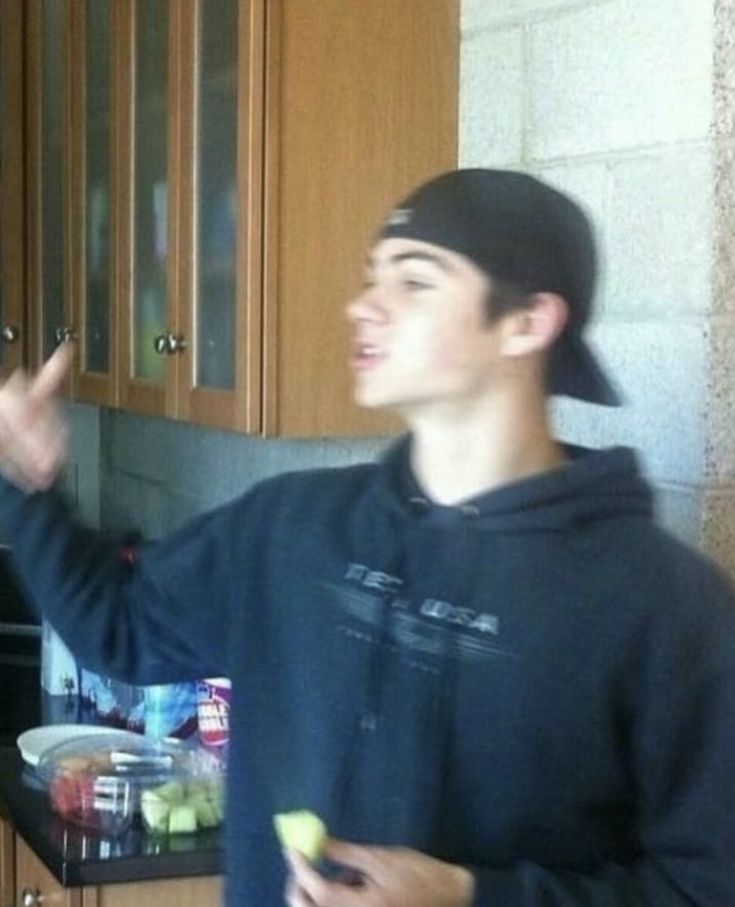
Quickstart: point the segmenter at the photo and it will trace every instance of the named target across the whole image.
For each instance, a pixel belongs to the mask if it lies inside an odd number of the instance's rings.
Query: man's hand
[[[325,850],[326,857],[354,871],[360,880],[353,884],[325,879],[297,852],[289,851],[286,855],[291,871],[287,886],[286,897],[289,907],[470,907],[473,895],[474,881],[470,872],[464,868],[435,859],[412,849],[393,847],[367,847],[330,839]]]
[[[51,486],[62,468],[67,454],[68,430],[61,414],[57,399],[57,393],[69,371],[72,358],[72,350],[68,344],[62,344],[47,361],[35,377],[31,378],[22,370],[15,371],[0,389],[0,472],[13,483],[27,492],[42,491]]]

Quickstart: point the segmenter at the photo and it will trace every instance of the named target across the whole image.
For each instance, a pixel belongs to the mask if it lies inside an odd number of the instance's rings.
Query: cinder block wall
[[[621,411],[561,400],[554,409],[560,435],[593,446],[621,443],[637,447],[657,488],[661,517],[677,534],[700,546],[730,568],[735,568],[735,337],[733,262],[735,203],[733,156],[735,128],[735,12],[729,0],[462,0],[461,165],[517,167],[535,172],[576,196],[588,207],[599,229],[603,255],[603,271],[592,338],[629,402]]]

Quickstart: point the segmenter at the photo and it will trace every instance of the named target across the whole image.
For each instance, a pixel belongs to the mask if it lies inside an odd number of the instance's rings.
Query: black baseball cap
[[[550,351],[547,378],[548,392],[610,406],[621,405],[621,397],[604,373],[582,335],[591,311],[597,271],[597,255],[592,227],[582,208],[567,196],[538,179],[522,172],[486,169],[460,169],[441,174],[416,189],[391,212],[379,232],[379,238],[402,237],[428,242],[465,255],[492,278],[500,279],[528,293],[548,291],[564,297],[570,313],[564,330]]]

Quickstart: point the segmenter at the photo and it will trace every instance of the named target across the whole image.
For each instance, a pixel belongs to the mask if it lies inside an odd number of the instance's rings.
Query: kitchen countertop
[[[1,747],[0,752],[0,806],[16,830],[61,884],[67,886],[102,885],[134,881],[221,873],[223,835],[220,829],[162,838],[150,835],[141,828],[134,827],[121,836],[114,838],[103,837],[66,823],[51,810],[47,795],[33,769],[25,764],[16,747]]]

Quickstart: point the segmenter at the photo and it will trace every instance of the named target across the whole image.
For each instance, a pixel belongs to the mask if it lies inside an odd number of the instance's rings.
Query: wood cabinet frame
[[[13,327],[19,331],[19,338],[13,343],[3,342],[3,360],[0,375],[5,376],[24,363],[28,339],[24,302],[25,284],[24,251],[24,210],[23,187],[24,183],[23,140],[24,135],[23,112],[23,5],[15,0],[0,0],[1,33],[0,62],[2,69],[3,112],[1,156],[2,160],[2,173],[0,185],[0,234],[1,240],[0,281],[2,293],[2,327]]]

